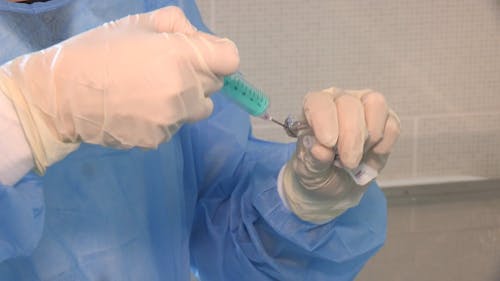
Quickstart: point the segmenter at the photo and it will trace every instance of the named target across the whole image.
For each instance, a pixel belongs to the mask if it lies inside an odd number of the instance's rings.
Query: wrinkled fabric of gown
[[[364,264],[384,244],[386,224],[386,202],[380,189],[374,183],[367,191],[360,204],[329,223],[318,226],[301,221],[283,206],[277,193],[276,180],[279,170],[293,152],[294,145],[265,142],[252,137],[248,115],[230,103],[218,93],[213,96],[215,111],[207,120],[184,126],[172,139],[155,150],[116,150],[85,144],[62,161],[52,166],[43,178],[29,173],[15,187],[0,186],[0,281],[123,280],[190,280],[191,269],[203,280],[352,280]],[[54,0],[30,5],[0,1],[0,64],[22,54],[46,48],[73,35],[127,15],[149,11],[168,5],[180,6],[195,26],[205,31],[194,1],[122,0]]]

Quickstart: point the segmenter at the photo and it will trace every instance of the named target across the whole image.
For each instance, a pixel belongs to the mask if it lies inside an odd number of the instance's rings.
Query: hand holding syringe
[[[254,87],[249,83],[239,74],[234,74],[224,78],[224,82],[223,93],[251,115],[267,120],[271,121],[283,127],[288,135],[297,138],[301,133],[305,133],[300,139],[306,147],[310,149],[317,142],[307,122],[303,120],[295,120],[290,116],[282,123],[272,117],[267,110],[269,106],[269,98],[261,91]],[[376,177],[378,174],[376,170],[362,163],[356,169],[350,169],[344,168],[339,159],[338,153],[335,150],[334,164],[336,167],[343,168],[352,178],[358,185],[365,185]]]

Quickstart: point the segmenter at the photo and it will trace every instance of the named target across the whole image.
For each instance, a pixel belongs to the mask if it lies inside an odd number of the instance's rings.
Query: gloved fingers
[[[202,100],[192,104],[192,106],[190,110],[191,112],[186,120],[188,122],[193,122],[204,119],[208,117],[209,117],[213,110],[214,106],[213,101],[209,98],[207,98],[203,97]]]
[[[386,122],[382,139],[372,148],[372,152],[379,155],[389,154],[397,141],[399,137],[400,133],[400,121],[397,115],[391,110],[389,110],[389,115]]]
[[[335,97],[333,93],[339,91],[335,89],[329,89],[318,92],[309,93],[304,97],[303,108],[304,114],[309,125],[313,131],[320,144],[327,148],[332,149],[337,143],[339,131],[338,125],[337,110],[334,100]],[[323,149],[317,148],[316,152],[324,151]]]
[[[311,153],[314,157],[316,159],[321,163],[330,164],[334,161],[335,153],[334,149],[330,148],[332,147],[327,147],[318,142],[313,145],[311,149]]]
[[[342,95],[337,98],[335,102],[336,102],[338,117],[339,135],[337,145],[337,150],[342,164],[349,169],[353,169],[358,166],[362,158],[364,151],[364,144],[368,136],[365,119],[364,107],[358,98],[352,95]]]
[[[397,116],[394,112],[390,111],[389,116],[384,131],[384,135],[380,142],[379,142],[371,149],[367,152],[362,162],[374,169],[379,173],[385,166],[391,151],[395,144],[399,136],[400,132],[400,124],[399,120]]]
[[[191,86],[182,90],[182,97],[180,100],[177,111],[181,111],[176,116],[182,116],[180,120],[182,122],[192,122],[207,118],[212,113],[214,105],[211,99],[207,95],[207,90],[214,89],[222,86],[222,81],[211,74],[201,73],[197,73],[195,69],[190,65],[181,68],[183,79],[189,79],[196,80],[198,85]],[[168,125],[168,120],[172,118],[167,117],[166,125]]]
[[[201,48],[202,55],[212,72],[219,76],[226,76],[238,71],[240,61],[238,49],[234,42],[227,38],[221,38],[207,33],[197,32],[196,34],[199,38],[200,42],[204,44],[204,48]]]
[[[210,75],[200,75],[199,77],[203,90],[203,96],[207,98],[212,94],[217,91],[221,89],[224,83],[223,84],[223,79],[218,76]]]
[[[238,69],[239,63],[239,56],[235,45],[229,39],[215,39],[207,37],[206,34],[198,33],[191,35],[187,35],[180,33],[169,34],[163,32],[162,37],[168,41],[165,45],[170,49],[164,51],[174,53],[180,59],[179,64],[189,63],[196,71],[199,75],[203,75],[209,78],[213,81],[219,84],[223,76],[233,73]],[[171,50],[174,46],[177,50]]]
[[[211,72],[219,76],[224,76],[234,73],[238,69],[239,63],[239,57],[236,45],[230,40],[226,38],[222,38],[199,31],[191,24],[181,9],[174,6],[170,6],[153,11],[147,14],[137,15],[140,25],[156,32],[171,35],[179,34],[188,35],[183,38],[190,38],[191,44],[194,50],[196,50],[198,58],[197,65],[202,67],[199,58],[203,58]],[[122,20],[129,20],[135,16],[131,16]]]
[[[171,6],[156,10],[150,13],[149,20],[149,27],[160,33],[181,33],[189,36],[198,51],[200,56],[205,60],[208,67],[215,75],[224,76],[234,73],[238,69],[239,63],[239,55],[236,45],[230,40],[226,38],[222,38],[199,31],[189,22],[184,13],[180,8],[174,6]]]
[[[174,105],[162,115],[155,115],[156,119],[146,118],[131,118],[129,123],[130,129],[117,132],[108,129],[104,129],[102,138],[99,142],[87,141],[91,143],[100,144],[121,149],[128,149],[132,147],[139,147],[147,149],[155,149],[162,143],[172,137],[184,122],[194,122],[208,117],[213,110],[214,105],[210,98],[201,97],[196,93],[192,91],[186,101],[185,99],[182,104],[177,103]],[[173,123],[171,121],[182,115],[182,118]],[[113,123],[109,123],[111,127],[115,127]],[[177,116],[173,118],[170,116]],[[137,134],[139,136],[134,138]]]
[[[190,79],[197,82],[191,84],[187,84],[188,87],[181,90],[180,107],[181,112],[176,116],[182,116],[180,120],[181,123],[186,122],[193,122],[207,118],[212,113],[214,106],[212,101],[207,95],[211,93],[222,86],[223,82],[217,77],[212,74],[202,73],[197,73],[195,69],[190,66],[186,66],[182,71],[182,79]],[[171,118],[167,118],[167,120]],[[167,121],[166,125],[168,125]]]
[[[310,132],[299,136],[296,151],[292,161],[293,169],[304,185],[312,189],[321,187],[324,180],[330,174],[332,166],[333,155],[332,155],[331,159],[323,159],[314,155],[313,154],[315,150],[322,149],[323,155],[330,153],[333,154],[333,150],[329,148],[322,146]]]
[[[173,6],[169,6],[162,8],[158,9],[146,14],[147,21],[146,26],[157,32],[161,33],[165,32],[170,33],[176,33],[193,34],[197,32],[197,29],[190,22],[185,15],[183,11],[179,7]]]
[[[389,116],[389,108],[383,95],[377,92],[370,90],[361,90],[359,91],[347,91],[348,93],[358,97],[361,101],[363,105],[364,109],[365,119],[366,124],[368,133],[368,140],[365,145],[367,150],[373,146],[382,139],[386,123]]]

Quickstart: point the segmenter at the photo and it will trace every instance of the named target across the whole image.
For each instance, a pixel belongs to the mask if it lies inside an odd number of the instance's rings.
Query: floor
[[[389,189],[385,190],[388,201],[388,233],[386,245],[365,267],[356,280],[363,281],[380,280],[393,281],[424,281],[428,280],[451,281],[500,281],[500,181],[484,181],[467,183],[445,184],[437,186],[427,186]]]

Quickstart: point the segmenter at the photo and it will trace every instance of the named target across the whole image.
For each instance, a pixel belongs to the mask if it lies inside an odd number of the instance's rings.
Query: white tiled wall
[[[273,1],[196,0],[207,25],[218,34],[233,39],[239,47],[241,58],[241,69],[248,79],[271,96],[273,114],[280,118],[299,111],[302,97],[307,91],[325,88],[333,85],[343,88],[373,88],[385,94],[390,104],[402,118],[402,136],[382,177],[382,181],[445,176],[469,176],[500,177],[500,52],[500,2],[496,0],[433,1],[429,0],[397,1],[384,0],[372,1],[333,0],[327,1],[281,0]],[[254,129],[257,136],[270,140],[289,141],[278,128],[259,120],[254,120]]]

